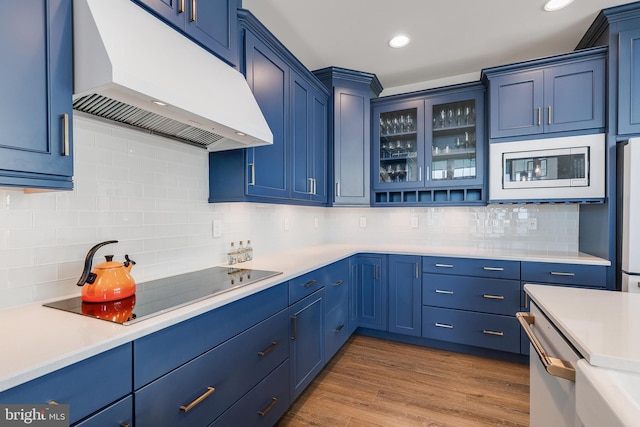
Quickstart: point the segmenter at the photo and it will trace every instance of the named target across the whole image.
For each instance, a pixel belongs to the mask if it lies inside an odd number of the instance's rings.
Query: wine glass
[[[393,125],[393,132],[394,134],[398,132],[399,121],[397,117],[394,117],[392,121]]]
[[[462,109],[459,105],[456,110],[456,122],[457,126],[460,126],[462,123]]]
[[[442,109],[441,109],[439,114],[440,118],[440,127],[443,128],[445,127],[446,117],[446,113],[444,108]]]
[[[407,132],[406,131],[406,125],[405,118],[402,114],[399,119],[399,128],[401,133]]]
[[[471,109],[469,105],[465,106],[464,114],[465,118],[465,122],[468,126],[470,123],[471,119],[470,114],[471,116]]]
[[[413,119],[411,115],[409,114],[408,113],[405,120],[406,124],[408,133],[409,132],[413,131]]]
[[[453,108],[450,107],[447,111],[447,115],[448,123],[449,126],[453,126],[454,118],[454,113]]]

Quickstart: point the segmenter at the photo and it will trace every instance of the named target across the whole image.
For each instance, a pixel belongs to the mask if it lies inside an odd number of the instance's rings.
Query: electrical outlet
[[[366,228],[367,224],[367,218],[365,216],[361,216],[359,220],[359,224],[361,228]]]
[[[411,228],[418,228],[419,224],[418,217],[414,216],[412,216],[411,219]]]
[[[284,231],[289,231],[290,229],[290,219],[287,217],[285,217],[284,220]]]
[[[213,238],[218,238],[222,237],[222,221],[219,219],[214,219],[213,222]]]
[[[528,221],[528,229],[531,230],[537,230],[537,219],[535,218],[529,218]]]

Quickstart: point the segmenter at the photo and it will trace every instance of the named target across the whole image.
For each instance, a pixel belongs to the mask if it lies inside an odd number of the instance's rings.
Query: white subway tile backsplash
[[[18,191],[0,190],[0,308],[78,293],[76,283],[82,270],[85,255],[92,246],[102,241],[117,239],[119,243],[102,248],[96,255],[95,264],[102,262],[105,254],[114,254],[116,260],[123,260],[126,252],[136,263],[131,275],[140,282],[226,263],[226,253],[230,242],[250,239],[256,256],[319,243],[388,243],[403,242],[430,247],[460,245],[476,248],[499,247],[568,250],[578,250],[578,211],[575,205],[540,206],[436,207],[399,208],[320,208],[270,204],[234,203],[208,204],[208,153],[204,150],[127,128],[114,125],[79,114],[74,119],[74,143],[75,191],[27,194]],[[212,219],[222,220],[222,238],[212,238]],[[529,218],[537,218],[537,230],[529,230]],[[418,218],[418,228],[412,228],[411,217]],[[360,228],[360,217],[366,217],[366,228]],[[284,218],[289,218],[289,231],[284,231]]]

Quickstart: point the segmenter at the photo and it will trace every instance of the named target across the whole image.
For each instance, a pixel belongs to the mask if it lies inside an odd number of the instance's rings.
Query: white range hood
[[[90,114],[129,125],[215,151],[273,144],[273,135],[244,77],[236,70],[219,59],[129,0],[74,0],[74,109]]]

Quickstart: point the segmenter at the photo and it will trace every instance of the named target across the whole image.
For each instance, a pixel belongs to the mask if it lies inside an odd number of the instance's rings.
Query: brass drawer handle
[[[444,264],[436,263],[435,265],[436,267],[445,268],[453,268],[454,266],[450,264]]]
[[[271,402],[267,407],[260,411],[258,411],[258,413],[260,416],[264,416],[277,404],[279,400],[277,397],[273,397]]]
[[[539,106],[537,109],[537,125],[540,126],[541,124],[541,109]]]
[[[483,333],[489,335],[500,336],[504,336],[504,333],[500,331],[483,330]]]
[[[190,22],[194,22],[197,20],[196,13],[196,0],[191,0],[191,13]]]
[[[504,296],[500,295],[494,295],[484,294],[483,297],[487,299],[504,300],[505,298]]]
[[[185,9],[185,0],[181,0],[179,1],[178,12],[179,14],[184,13]]]
[[[276,341],[272,342],[270,346],[263,350],[258,352],[259,357],[260,356],[264,356],[270,352],[278,346],[278,342],[274,342]]]
[[[445,324],[437,322],[436,321],[435,326],[443,328],[453,329],[454,327],[453,325],[449,324]]]
[[[199,404],[213,393],[214,393],[215,389],[215,388],[209,386],[205,392],[189,404],[185,406],[183,405],[179,407],[180,410],[184,412],[188,412],[189,411]]]
[[[343,280],[339,280],[333,285],[337,287],[338,286],[342,285],[344,282]]]
[[[344,324],[340,324],[334,331],[337,333],[338,333],[344,328]]]
[[[305,287],[309,287],[315,285],[317,282],[317,280],[312,280],[308,282],[303,285]]]
[[[568,276],[572,277],[575,276],[575,273],[569,272],[561,272],[551,271],[550,273],[551,275],[564,276]]]
[[[130,427],[130,424],[127,422],[122,422],[121,424],[120,422],[120,427]]]
[[[568,361],[563,360],[551,357],[542,345],[530,326],[535,324],[535,315],[530,313],[522,312],[517,312],[516,316],[522,328],[527,335],[542,364],[547,372],[551,375],[575,382],[576,372],[572,364]]]
[[[55,401],[50,401],[48,402],[47,403],[47,404],[52,405],[59,405],[59,403]]]
[[[504,268],[498,267],[483,267],[483,270],[488,271],[504,271]]]
[[[442,294],[453,295],[454,293],[453,291],[447,290],[436,289],[435,292],[435,293]]]

